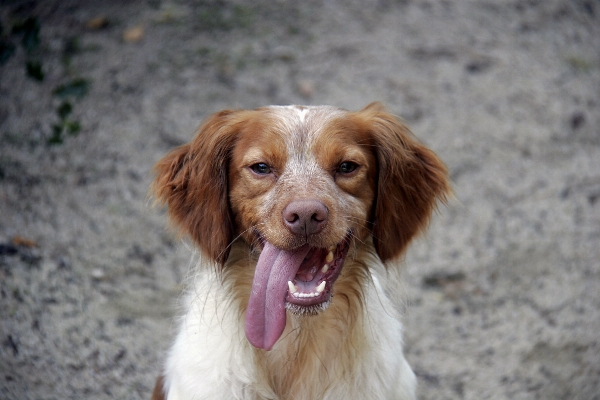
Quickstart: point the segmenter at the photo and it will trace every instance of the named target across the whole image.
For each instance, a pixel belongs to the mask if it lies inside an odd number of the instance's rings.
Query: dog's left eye
[[[357,164],[352,162],[347,161],[341,163],[338,168],[338,172],[339,172],[343,174],[348,174],[354,171],[358,166]]]
[[[271,169],[270,166],[264,163],[256,163],[258,164],[251,165],[250,168],[256,173],[261,175],[265,175],[271,173]]]

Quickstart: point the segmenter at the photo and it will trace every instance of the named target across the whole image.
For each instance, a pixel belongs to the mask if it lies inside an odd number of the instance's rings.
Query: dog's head
[[[425,228],[438,199],[444,200],[449,190],[446,168],[433,152],[417,141],[407,128],[377,102],[359,111],[353,112],[331,107],[274,106],[252,110],[224,111],[213,115],[201,126],[192,142],[177,148],[158,162],[153,190],[159,200],[168,205],[168,213],[180,230],[190,236],[205,254],[222,266],[227,259],[229,246],[235,238],[241,237],[252,247],[260,250],[246,315],[246,331],[248,338],[255,346],[270,349],[285,328],[285,307],[299,313],[316,313],[327,306],[353,240],[363,242],[371,235],[377,253],[383,262],[399,257],[413,237]]]

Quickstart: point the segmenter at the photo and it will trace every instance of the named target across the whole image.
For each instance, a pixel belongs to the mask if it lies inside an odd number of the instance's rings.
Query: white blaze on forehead
[[[309,110],[306,108],[296,108],[299,114],[299,118],[301,123],[304,123],[305,121],[306,114],[307,114]]]
[[[326,125],[332,120],[345,114],[345,110],[329,106],[270,106],[269,108],[278,122],[277,129],[281,131],[282,135],[288,146],[289,153],[305,153],[309,150],[312,143]]]

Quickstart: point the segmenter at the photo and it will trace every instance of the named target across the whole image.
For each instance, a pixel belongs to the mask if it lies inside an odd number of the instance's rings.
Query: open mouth
[[[327,308],[332,296],[332,286],[340,274],[349,248],[350,233],[338,244],[329,248],[315,248],[307,244],[292,250],[279,249],[267,241],[263,241],[263,248],[256,265],[252,287],[245,315],[245,332],[250,344],[269,351],[282,334],[286,324],[286,308],[298,315],[313,315]]]
[[[341,271],[349,247],[348,240],[344,240],[337,245],[327,249],[321,248],[311,248],[298,269],[293,279],[287,282],[288,290],[285,300],[287,309],[297,314],[314,314],[326,308],[332,296],[332,286],[337,279]],[[318,304],[320,307],[313,307]]]

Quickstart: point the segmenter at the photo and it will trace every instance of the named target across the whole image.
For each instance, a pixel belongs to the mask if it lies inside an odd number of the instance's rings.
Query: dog
[[[178,325],[178,332],[153,393],[153,400],[212,399],[415,399],[416,378],[403,354],[399,265],[408,243],[424,230],[439,202],[444,203],[451,191],[446,167],[437,156],[414,137],[410,130],[379,103],[373,103],[355,112],[329,106],[271,106],[250,110],[225,110],[212,115],[200,126],[194,139],[167,154],[157,164],[151,190],[159,203],[167,206],[168,216],[180,233],[188,236],[200,250],[200,261],[182,305],[185,312]]]

